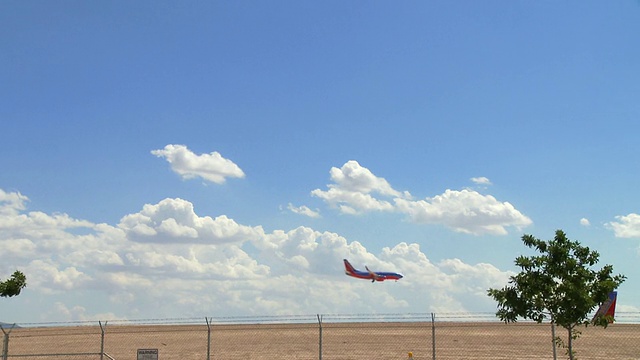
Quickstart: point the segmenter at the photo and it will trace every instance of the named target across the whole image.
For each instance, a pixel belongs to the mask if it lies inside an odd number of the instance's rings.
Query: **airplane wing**
[[[380,275],[372,271],[366,266],[365,267],[365,268],[369,273],[372,278],[372,281],[382,281],[385,279],[384,276],[380,276]]]

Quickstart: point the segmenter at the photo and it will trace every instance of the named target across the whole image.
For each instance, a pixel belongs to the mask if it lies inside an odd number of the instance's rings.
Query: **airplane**
[[[401,274],[392,272],[374,272],[370,270],[366,265],[365,268],[368,271],[361,271],[356,269],[351,265],[347,259],[343,259],[345,267],[345,274],[349,276],[361,279],[371,279],[372,283],[377,281],[394,280],[398,280],[404,277]]]

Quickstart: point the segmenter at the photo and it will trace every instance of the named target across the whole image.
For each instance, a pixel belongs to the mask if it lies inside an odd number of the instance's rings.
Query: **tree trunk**
[[[570,360],[574,360],[574,356],[572,348],[572,339],[573,341],[572,331],[573,327],[569,327],[568,329],[567,327],[568,333],[568,350],[569,358]]]

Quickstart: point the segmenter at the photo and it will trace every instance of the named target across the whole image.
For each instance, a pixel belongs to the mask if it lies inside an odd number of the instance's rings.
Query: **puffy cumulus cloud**
[[[192,203],[187,200],[167,198],[154,205],[147,203],[139,213],[131,214],[122,218],[118,227],[124,231],[129,239],[133,241],[163,243],[205,243],[214,244],[240,242],[261,236],[263,230],[259,227],[251,227],[238,224],[233,220],[223,215],[213,218],[207,216],[201,217],[196,214]]]
[[[199,177],[211,182],[218,184],[223,184],[228,177],[239,178],[243,178],[246,174],[232,161],[223,157],[217,152],[206,154],[197,155],[183,145],[178,145],[168,144],[165,148],[151,151],[152,154],[166,159],[170,164],[172,170],[178,174],[184,179],[190,179]]]
[[[35,243],[29,239],[25,238],[15,239],[10,238],[6,238],[0,242],[3,244],[0,248],[0,258],[9,259],[25,259],[31,257],[33,253],[37,247]]]
[[[490,305],[485,293],[487,288],[503,286],[511,273],[501,271],[488,264],[466,264],[457,259],[433,264],[416,244],[400,243],[392,247],[384,247],[380,254],[371,253],[359,242],[351,242],[336,233],[320,232],[307,227],[300,227],[290,231],[277,231],[267,235],[254,245],[262,251],[259,257],[271,265],[272,274],[261,283],[269,289],[270,296],[261,295],[270,300],[298,293],[305,302],[288,305],[289,310],[309,308],[334,312],[339,308],[345,311],[426,311],[472,311],[481,309],[478,304]],[[347,258],[356,268],[361,269],[366,265],[374,270],[399,272],[406,276],[399,282],[389,282],[388,287],[372,287],[369,282],[346,278],[341,281],[336,276],[343,276],[342,258]],[[355,309],[347,304],[371,298],[380,300],[375,302],[365,301],[360,303],[361,308]],[[259,302],[265,308],[274,311],[273,302]],[[410,299],[418,299],[426,307],[416,310],[416,302]],[[285,288],[277,279],[287,279]],[[465,298],[472,293],[470,300]]]
[[[57,214],[49,215],[42,212],[31,212],[25,213],[22,202],[17,206],[12,206],[13,211],[5,211],[0,218],[0,256],[7,260],[0,263],[0,268],[14,264],[22,263],[34,258],[56,259],[69,253],[80,247],[89,248],[92,241],[82,236],[72,234],[77,230],[92,232],[100,226],[85,220],[74,219],[65,214]],[[23,197],[17,193],[8,193],[2,192],[6,198],[18,199]],[[86,240],[85,244],[76,240]]]
[[[53,238],[66,232],[67,230],[81,228],[93,228],[94,224],[89,221],[74,219],[65,214],[55,214],[51,215],[40,212],[23,213],[6,214],[0,218],[0,234],[4,238],[18,238],[24,234],[36,237],[42,237],[47,234]],[[59,242],[55,244],[51,246],[65,246]]]
[[[625,216],[616,216],[617,221],[613,221],[605,224],[608,228],[613,230],[616,237],[625,238],[640,238],[640,215],[633,213],[631,213]]]
[[[313,195],[319,197],[332,206],[338,208],[342,213],[354,215],[369,211],[393,211],[394,207],[389,201],[379,200],[368,194],[346,191],[336,188],[332,188],[324,192],[318,189],[317,189],[312,192]]]
[[[29,201],[28,197],[23,195],[18,192],[6,192],[0,188],[0,215],[15,215],[26,208],[26,202]]]
[[[289,203],[287,207],[287,209],[294,213],[306,216],[312,218],[320,218],[321,216],[319,211],[310,209],[310,208],[304,205],[297,207],[290,203]]]
[[[241,242],[262,234],[262,230],[240,225],[224,216],[215,219],[194,215],[192,204],[176,199],[171,199],[157,204],[147,206],[142,212],[131,217],[123,224],[136,224],[137,218],[147,218],[149,222],[140,222],[154,232],[173,239],[189,236],[192,228],[201,238],[190,239],[193,243],[178,242],[144,243],[130,240],[127,226],[116,227],[105,224],[93,224],[87,221],[74,219],[65,214],[50,215],[40,212],[8,211],[0,219],[0,256],[5,260],[0,263],[0,273],[9,274],[17,268],[27,275],[28,282],[27,293],[53,294],[70,293],[91,289],[107,292],[103,296],[115,302],[140,300],[141,294],[147,293],[172,279],[179,283],[200,280],[256,279],[269,276],[269,266],[259,263],[233,242]],[[16,193],[7,198],[19,198]],[[77,232],[77,227],[85,227]],[[163,296],[158,292],[158,299]],[[209,244],[216,241],[221,243]]]
[[[447,189],[443,194],[421,200],[413,200],[409,192],[401,192],[392,188],[386,180],[376,176],[369,170],[352,160],[347,162],[339,169],[335,167],[331,169],[331,178],[334,183],[328,185],[328,190],[324,191],[319,189],[313,190],[311,194],[323,200],[332,207],[338,208],[342,213],[355,214],[372,211],[385,211],[406,214],[414,223],[433,224],[440,224],[459,232],[474,234],[483,234],[506,235],[508,227],[522,228],[532,224],[531,220],[508,202],[500,202],[493,196],[480,194],[476,191],[466,189],[459,191]],[[471,178],[476,184],[489,185],[490,181],[486,177]]]
[[[498,284],[507,284],[509,277],[516,273],[503,272],[491,264],[481,263],[473,265],[464,263],[459,259],[446,259],[438,264],[438,268],[447,273],[451,280],[453,285],[452,290],[459,293],[472,293],[479,297],[486,296],[486,292],[490,287],[494,287]]]
[[[302,226],[289,231],[277,230],[255,241],[253,245],[261,251],[260,255],[265,261],[272,264],[272,270],[279,274],[286,274],[292,270],[323,274],[333,274],[341,269],[341,257],[355,253],[351,250],[358,248],[349,245],[345,238],[331,232],[321,232]],[[336,259],[327,265],[327,258]]]
[[[172,248],[148,248],[143,246],[135,248],[124,255],[128,270],[136,272],[146,276],[153,277],[159,276],[164,277],[169,276],[184,279],[222,279],[220,280],[262,278],[269,275],[270,268],[255,261],[239,248],[232,246],[236,251],[225,251],[221,249],[208,249],[203,246],[193,246],[188,249]],[[207,258],[207,252],[217,251],[225,255],[214,258]],[[179,251],[185,251],[189,254],[180,254]]]
[[[60,255],[61,259],[66,262],[83,266],[100,267],[120,267],[126,265],[121,255],[116,251],[104,248],[96,249],[89,248],[87,249],[77,249],[67,254]]]
[[[392,247],[384,247],[381,253],[376,255],[357,242],[349,242],[342,236],[329,232],[319,232],[307,227],[301,227],[287,232],[279,231],[266,235],[262,242],[254,244],[261,249],[261,254],[271,266],[272,278],[264,280],[271,292],[301,292],[300,298],[306,302],[289,305],[290,309],[304,308],[305,303],[321,312],[326,306],[331,313],[341,308],[349,311],[423,311],[427,309],[435,311],[471,311],[480,309],[477,304],[489,305],[485,291],[490,286],[496,287],[504,285],[510,273],[501,271],[488,264],[468,265],[459,260],[445,261],[438,264],[432,263],[416,244],[400,243]],[[389,282],[388,287],[372,287],[369,282],[346,278],[341,281],[335,277],[344,273],[341,258],[347,258],[356,268],[363,269],[365,265],[375,270],[400,272],[406,276],[399,282]],[[365,301],[360,303],[361,308],[356,309],[346,304],[374,298],[381,300],[375,302]],[[416,303],[410,299],[419,299],[427,308],[415,309]],[[286,279],[286,289],[274,279]],[[471,300],[464,299],[470,291],[473,295]],[[269,303],[264,303],[266,309]]]
[[[365,193],[378,193],[382,195],[397,197],[401,196],[401,193],[393,189],[385,179],[376,176],[368,169],[360,165],[357,161],[351,160],[346,163],[339,169],[334,167],[330,170],[331,178],[335,183],[334,187],[339,188],[345,191]]]
[[[410,198],[410,193],[402,193],[393,189],[385,179],[375,176],[371,171],[366,168],[361,166],[357,161],[351,160],[344,164],[340,169],[334,167],[330,170],[331,180],[335,183],[327,185],[329,189],[325,191],[318,189],[312,191],[311,194],[323,200],[332,206],[339,208],[341,212],[349,214],[355,214],[370,211],[392,211],[395,207],[388,201],[375,198],[372,194],[376,194],[387,197],[396,198]]]
[[[435,263],[429,260],[418,244],[400,243],[374,254],[360,242],[350,241],[336,233],[303,227],[266,233],[260,228],[245,226],[223,216],[212,218],[195,214],[192,203],[178,199],[166,199],[156,204],[144,206],[140,213],[128,215],[116,226],[89,223],[60,214],[50,215],[39,212],[26,213],[22,210],[0,218],[0,251],[5,262],[0,263],[0,274],[9,274],[18,267],[27,275],[28,285],[23,294],[25,301],[11,306],[22,306],[25,314],[37,314],[37,321],[52,321],[81,319],[134,318],[216,315],[257,315],[331,313],[364,313],[446,311],[481,311],[487,309],[477,306],[488,298],[477,289],[483,286],[502,286],[507,274],[485,264],[465,264],[457,259]],[[343,257],[361,270],[366,264],[373,270],[401,272],[406,276],[401,281],[376,284],[344,276]],[[33,296],[38,296],[38,302],[49,304],[61,303],[53,308],[35,308]],[[144,242],[134,236],[164,237]],[[78,223],[87,227],[81,231],[73,230]]]
[[[418,244],[399,243],[392,248],[384,248],[380,257],[381,263],[371,265],[374,267],[387,269],[402,273],[405,277],[402,281],[413,286],[424,286],[439,291],[445,291],[453,286],[452,279],[437,266],[431,262],[421,250]]]
[[[64,292],[81,288],[91,281],[91,277],[73,266],[67,266],[51,261],[38,259],[31,261],[23,272],[28,275],[28,283],[30,287],[36,288],[40,291],[47,293]]]
[[[152,279],[144,277],[142,274],[138,274],[132,271],[125,272],[125,269],[121,269],[120,271],[108,272],[100,275],[100,279],[104,286],[108,288],[111,291],[118,289],[124,290],[137,289],[145,291],[153,287],[156,282]]]
[[[440,312],[477,311],[493,306],[486,295],[486,290],[490,287],[500,287],[506,284],[511,273],[502,271],[489,264],[467,264],[458,259],[446,259],[436,264],[430,261],[417,244],[400,243],[392,248],[384,248],[379,258],[383,263],[377,267],[401,272],[405,277],[398,283],[401,287],[402,298],[424,297],[429,311]]]
[[[501,202],[490,195],[483,195],[475,191],[467,190],[456,191],[448,189],[442,194],[429,199],[414,201],[410,201],[403,199],[396,199],[396,205],[399,211],[408,215],[415,223],[436,224],[442,224],[456,231],[472,234],[481,234],[485,233],[499,235],[507,234],[506,227],[512,226],[520,229],[531,224],[531,220],[516,209],[509,202]]]
[[[589,220],[586,218],[581,218],[580,221],[580,225],[587,227],[589,227],[591,225]]]

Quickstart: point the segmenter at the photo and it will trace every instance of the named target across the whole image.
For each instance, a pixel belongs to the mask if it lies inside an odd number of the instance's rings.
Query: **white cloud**
[[[640,215],[633,213],[631,213],[625,216],[616,216],[617,221],[613,221],[606,224],[607,227],[613,230],[616,237],[625,238],[640,238]]]
[[[28,283],[29,287],[33,287],[44,293],[53,293],[73,290],[81,288],[87,283],[91,281],[91,277],[79,270],[74,266],[67,266],[50,260],[42,259],[37,259],[30,262],[23,272],[28,275]]]
[[[588,227],[590,226],[590,222],[589,220],[585,218],[581,218],[580,220],[580,224],[583,226]]]
[[[346,163],[339,169],[334,167],[330,170],[331,178],[336,184],[329,187],[334,187],[349,192],[368,193],[372,192],[395,197],[400,197],[401,193],[393,189],[385,179],[376,176],[366,168],[362,167],[357,161],[351,160]]]
[[[20,211],[24,210],[26,207],[25,203],[30,200],[26,197],[18,192],[12,192],[8,193],[1,189],[0,190],[0,215],[16,215]]]
[[[319,211],[310,209],[310,208],[304,205],[297,207],[290,203],[289,203],[287,207],[287,209],[288,209],[294,213],[302,215],[313,218],[320,218],[321,216]]]
[[[87,308],[80,306],[75,306],[69,307],[61,302],[56,302],[54,305],[54,314],[59,315],[57,314],[63,315],[66,320],[71,321],[105,321],[122,320],[126,320],[125,318],[121,318],[112,313],[87,314]]]
[[[31,256],[33,252],[36,248],[36,245],[29,239],[25,238],[15,239],[9,238],[5,238],[3,242],[4,246],[0,247],[0,258],[9,259],[23,258],[27,258]]]
[[[28,285],[23,294],[25,313],[38,313],[38,321],[108,318],[199,316],[222,312],[229,315],[415,311],[478,311],[487,297],[478,290],[478,286],[501,286],[507,274],[485,264],[471,265],[454,260],[433,264],[416,244],[400,243],[374,254],[363,245],[332,232],[322,232],[306,227],[264,233],[262,228],[242,225],[223,215],[213,218],[196,214],[191,203],[180,199],[165,199],[157,204],[145,205],[139,213],[126,215],[117,226],[89,223],[63,214],[49,215],[44,213],[20,211],[0,219],[0,249],[12,248],[3,258],[12,260],[0,264],[0,273],[7,274],[18,268],[27,274]],[[404,273],[405,279],[373,286],[369,282],[345,277],[342,258],[349,258],[355,266]],[[40,298],[50,307],[33,309],[33,296]],[[85,235],[78,235],[69,225],[86,225]],[[357,299],[379,299],[364,302]]]
[[[486,294],[487,289],[498,284],[505,284],[509,281],[509,276],[515,274],[502,271],[490,264],[482,263],[473,265],[464,263],[459,259],[445,259],[437,265],[438,267],[451,276],[454,284],[455,291],[462,293],[472,293],[480,297]]]
[[[472,182],[478,185],[492,185],[491,181],[488,178],[484,177],[474,177],[470,179]]]
[[[416,201],[410,201],[403,199],[396,199],[397,210],[406,214],[416,223],[435,224],[442,224],[456,231],[472,234],[481,234],[485,233],[499,235],[507,234],[506,227],[512,226],[520,229],[531,224],[531,220],[517,210],[509,202],[501,202],[489,195],[483,195],[475,191],[469,190],[456,191],[447,189],[443,194],[435,196],[434,198]]]
[[[223,215],[213,218],[208,216],[200,217],[194,211],[193,204],[188,201],[179,198],[175,199],[168,198],[155,205],[146,204],[139,213],[131,214],[122,218],[118,227],[124,231],[130,240],[144,242],[171,243],[204,243],[215,244],[231,242],[241,242],[261,235],[262,231],[261,227],[253,227],[243,226]]]
[[[377,177],[370,171],[354,161],[348,161],[341,169],[331,168],[331,179],[335,182],[328,185],[328,190],[324,191],[319,189],[313,190],[310,194],[322,199],[328,204],[346,214],[357,214],[370,211],[378,211],[397,212],[407,215],[414,223],[433,224],[440,224],[459,232],[474,234],[485,234],[506,235],[508,226],[521,229],[532,224],[531,220],[508,202],[501,202],[491,195],[484,195],[472,190],[446,190],[443,194],[421,200],[413,200],[408,192],[401,192],[393,189],[385,179]],[[487,178],[472,178],[476,183],[491,184]],[[373,195],[382,196],[386,199],[377,198]]]
[[[330,205],[338,208],[341,212],[349,214],[356,214],[369,211],[393,211],[394,207],[391,202],[384,200],[377,199],[371,194],[377,194],[385,197],[394,198],[410,198],[410,194],[406,192],[404,193],[394,190],[384,178],[377,177],[367,169],[361,166],[358,162],[351,160],[344,164],[340,169],[333,167],[330,171],[331,179],[334,183],[328,185],[329,189],[325,191],[318,189],[311,191],[312,195],[322,199]]]
[[[182,176],[183,179],[190,179],[200,177],[208,181],[218,184],[223,184],[228,177],[242,178],[246,175],[235,163],[230,160],[223,158],[218,152],[214,152],[207,154],[196,155],[184,145],[176,145],[168,144],[164,149],[151,151],[152,154],[166,159],[170,164],[173,171]]]
[[[352,215],[370,211],[393,211],[394,207],[389,201],[379,200],[369,194],[344,190],[337,188],[331,188],[327,191],[323,191],[316,189],[311,194],[322,199],[330,205],[337,208],[343,213]]]

